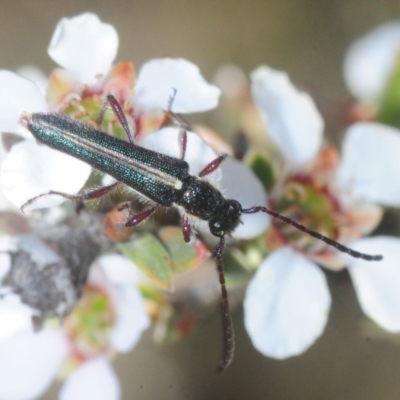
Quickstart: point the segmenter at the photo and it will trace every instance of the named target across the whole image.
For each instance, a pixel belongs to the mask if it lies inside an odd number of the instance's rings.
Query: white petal
[[[394,128],[384,125],[376,123],[361,122],[351,126],[347,131],[342,146],[342,157],[337,176],[337,183],[345,189],[350,190],[353,195],[359,199],[376,202],[388,206],[400,206],[400,131]]]
[[[213,80],[218,86],[222,91],[224,95],[231,99],[234,99],[248,91],[248,81],[247,77],[243,71],[237,66],[233,64],[225,64],[220,66],[216,72]]]
[[[20,296],[13,294],[8,294],[0,300],[0,344],[18,332],[23,331],[33,331],[32,318],[35,314],[35,310],[25,305],[20,300]]]
[[[117,318],[112,335],[111,340],[113,349],[120,352],[127,352],[131,350],[139,340],[144,330],[146,330],[150,325],[150,320],[145,308],[143,299],[138,289],[129,285],[120,285],[118,289],[118,297],[116,300],[116,306]]]
[[[9,247],[11,240],[12,239],[8,236],[4,236],[0,238],[0,249],[1,247],[0,254],[0,281],[2,280],[9,271],[11,266],[11,258],[9,253],[6,253],[9,251]]]
[[[48,192],[52,190],[63,192],[69,194],[76,194],[82,187],[88,178],[91,172],[91,167],[83,162],[63,153],[53,150],[45,146],[38,146],[33,138],[16,144],[7,155],[1,166],[1,175],[0,179],[3,191],[7,198],[14,204],[19,207],[28,200],[34,197]],[[36,208],[49,207],[62,203],[66,199],[59,196],[43,196],[35,202],[28,208]]]
[[[364,313],[385,329],[392,332],[400,332],[400,239],[391,237],[380,236],[378,237],[360,239],[352,244],[352,248],[361,252],[372,254],[382,254],[384,258],[379,262],[370,262],[359,259],[349,258],[349,272],[354,284],[359,301]]]
[[[103,186],[108,186],[117,182],[117,180],[113,177],[107,174],[104,174],[101,181]]]
[[[356,41],[350,46],[346,54],[344,62],[344,75],[346,83],[349,89],[354,96],[361,100],[373,101],[378,99],[389,77],[392,72],[399,54],[400,42],[400,22],[389,22],[378,27]]]
[[[0,211],[16,211],[16,207],[6,198],[1,190],[0,191]]]
[[[117,376],[111,367],[107,359],[103,357],[99,357],[90,361],[86,362],[71,374],[61,388],[59,395],[59,400],[86,400],[90,399],[103,400],[120,400],[120,388]]]
[[[9,71],[2,70],[0,73],[0,85],[1,89],[0,94],[0,108],[1,112],[0,117],[0,132],[13,132],[22,134],[27,137],[31,135],[18,123],[20,115],[24,111],[30,112],[47,111],[48,108],[44,97],[39,88],[31,81],[21,77]]]
[[[260,182],[253,172],[244,164],[232,158],[227,158],[221,165],[222,175],[222,179],[220,183],[221,189],[224,195],[228,199],[234,199],[240,202],[243,208],[249,208],[256,205],[261,205],[265,206],[267,203],[267,196]],[[239,224],[232,234],[232,236],[238,239],[249,239],[257,236],[264,232],[270,225],[270,219],[268,215],[264,213],[258,213],[256,214],[242,214],[241,219],[243,223]]]
[[[139,145],[151,149],[176,158],[181,158],[181,148],[179,142],[179,128],[171,127],[167,127],[147,135],[141,140]],[[217,158],[217,154],[213,151],[209,145],[195,133],[188,131],[187,134],[187,145],[185,157],[185,161],[189,163],[189,171],[191,175],[196,175],[209,163]],[[218,181],[221,177],[222,174],[219,168],[214,172],[206,177],[214,181]]]
[[[16,70],[17,74],[35,83],[39,89],[43,96],[43,100],[45,98],[48,85],[48,79],[46,75],[40,69],[33,65],[25,65],[20,67]],[[45,112],[45,109],[40,110]]]
[[[172,106],[172,110],[177,113],[189,113],[205,111],[216,108],[220,94],[220,90],[215,86],[208,84],[201,75],[198,67],[194,64],[184,59],[177,59],[165,58],[152,60],[143,65],[139,72],[135,92],[135,101],[140,109],[144,110],[149,109],[167,109],[170,97],[174,89],[176,89],[176,95]]]
[[[247,288],[244,304],[245,318],[245,326],[254,346],[264,355],[280,359],[300,354],[313,344],[322,333],[326,324],[331,301],[325,277],[322,272],[317,266],[302,255],[286,246],[274,252],[260,265],[259,269]]]
[[[251,73],[252,85],[252,95],[266,123],[268,132],[281,151],[286,160],[292,165],[300,164],[312,160],[320,149],[324,127],[324,122],[313,101],[308,94],[297,90],[290,81],[286,73],[274,70],[266,66],[262,66]]]
[[[95,263],[100,266],[107,277],[109,281],[115,284],[131,284],[135,285],[148,280],[144,273],[129,260],[125,257],[119,254],[108,254],[100,257]]]
[[[102,23],[98,17],[92,13],[85,13],[73,18],[62,18],[58,24],[53,35],[48,51],[51,58],[64,68],[77,74],[82,82],[90,84],[96,82],[96,75],[101,74],[105,75],[109,71],[118,49],[118,36],[114,27],[108,24]]]
[[[15,335],[0,346],[0,398],[10,400],[29,399],[39,397],[48,388],[58,371],[67,353],[67,343],[65,339],[59,331],[51,330],[46,330],[39,333],[22,333]]]

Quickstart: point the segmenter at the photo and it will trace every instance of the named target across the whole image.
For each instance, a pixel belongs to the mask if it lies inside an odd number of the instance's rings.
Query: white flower
[[[192,63],[184,59],[176,59],[167,58],[152,60],[143,65],[139,72],[135,90],[134,102],[142,109],[165,109],[168,103],[169,98],[173,89],[177,90],[172,106],[172,110],[177,113],[189,113],[205,111],[215,108],[218,104],[218,100],[220,95],[220,90],[215,86],[208,84],[201,75],[198,67]]]
[[[0,71],[0,83],[2,87],[0,95],[0,132],[15,132],[28,139],[24,142],[16,143],[1,166],[1,184],[5,194],[16,206],[21,207],[27,200],[51,190],[75,195],[83,186],[90,174],[91,168],[86,164],[72,157],[45,147],[38,147],[31,134],[18,123],[21,112],[32,112],[47,111],[66,107],[72,101],[88,96],[100,97],[112,93],[123,103],[130,102],[125,106],[137,113],[146,110],[159,110],[167,108],[170,96],[176,89],[176,96],[171,108],[177,112],[196,112],[211,109],[217,105],[220,92],[218,88],[207,83],[195,65],[183,59],[159,59],[148,62],[140,69],[137,81],[133,83],[134,75],[131,63],[122,63],[112,68],[118,47],[118,35],[113,27],[100,21],[95,14],[86,13],[70,19],[63,18],[57,26],[49,48],[49,55],[64,68],[53,71],[48,90],[48,105],[42,93],[33,82],[6,71]],[[39,208],[53,206],[66,200],[61,196],[45,196],[31,204],[29,208]]]
[[[278,146],[285,158],[293,166],[302,164],[314,158],[321,144],[324,127],[324,122],[311,98],[307,93],[298,91],[291,83],[286,73],[274,70],[266,66],[262,66],[251,73],[252,85],[252,92],[254,100],[259,107],[261,114],[264,119],[271,137]]]
[[[315,255],[315,245],[309,247],[303,246],[301,240],[293,243],[287,235],[286,245],[272,252],[262,263],[248,287],[244,304],[246,328],[254,345],[262,354],[277,358],[285,358],[302,353],[322,334],[327,321],[331,301],[325,277],[313,260],[321,261]],[[331,181],[328,186],[324,186],[336,200],[339,214],[350,215],[357,222],[359,234],[368,234],[379,221],[380,213],[376,202],[383,205],[400,206],[400,157],[400,131],[376,123],[360,123],[348,129],[343,143],[342,156],[336,174],[332,174]],[[290,171],[277,186],[285,186],[285,180],[290,181],[292,174],[302,177],[320,178],[318,169],[311,174],[310,168],[322,144],[321,131],[323,127],[320,116],[310,98],[301,93],[297,94],[285,75],[262,66],[252,74],[254,99],[266,121],[268,131],[284,156]],[[341,262],[327,265],[337,269],[347,264],[358,297],[365,313],[386,330],[400,332],[400,299],[397,288],[400,281],[400,240],[386,237],[355,240],[347,245],[356,250],[371,254],[384,254],[382,262],[369,262],[343,255],[338,258]],[[275,202],[279,204],[279,198],[274,197]],[[360,221],[355,217],[360,212]],[[282,228],[283,235],[287,232]]]
[[[344,63],[344,75],[345,81],[350,91],[357,99],[375,103],[380,97],[400,55],[400,21],[386,23],[374,29],[351,44],[346,53]]]
[[[306,349],[322,334],[327,320],[331,301],[326,280],[322,272],[317,265],[301,254],[286,246],[275,251],[263,261],[249,285],[247,290],[244,304],[245,314],[245,325],[255,347],[263,354],[277,358],[284,358],[302,353]]]
[[[399,156],[400,152],[400,130],[378,123],[360,122],[350,126],[347,130],[342,146],[342,157],[337,176],[337,185],[344,189],[348,189],[354,197],[392,207],[400,207],[400,172],[399,168],[400,164]]]
[[[86,342],[84,335],[85,331],[84,320],[73,315],[79,311],[79,306],[68,316],[59,328],[48,326],[38,333],[33,331],[30,318],[36,312],[19,302],[17,295],[8,295],[0,303],[0,326],[8,328],[1,330],[0,341],[0,398],[21,400],[35,398],[41,396],[59,373],[62,365],[66,363],[67,370],[73,367],[61,389],[59,398],[63,400],[92,398],[118,400],[120,396],[119,382],[110,364],[109,357],[113,351],[128,352],[135,346],[144,330],[149,326],[150,322],[140,293],[131,283],[133,265],[120,255],[109,255],[100,258],[91,268],[88,284],[91,296],[103,296],[108,305],[103,311],[107,313],[108,306],[112,307],[111,313],[102,318],[103,326],[109,315],[115,315],[108,343],[103,340],[108,337],[106,333],[98,332],[91,332],[91,342]],[[92,344],[95,333],[99,335],[99,343]],[[89,308],[85,312],[97,312],[93,308]],[[108,270],[113,270],[113,274],[108,274]],[[87,301],[84,294],[82,301]]]
[[[99,357],[85,363],[70,376],[61,388],[59,396],[59,400],[83,400],[91,398],[102,400],[117,400],[121,398],[120,389],[116,375],[114,371],[105,357]]]
[[[97,82],[96,74],[106,75],[109,71],[117,53],[119,42],[118,34],[113,26],[102,22],[95,14],[89,13],[85,13],[73,18],[62,18],[58,24],[53,34],[48,50],[50,57],[61,66],[77,75],[78,79],[83,83],[92,84]]]
[[[400,331],[400,316],[399,309],[400,299],[399,295],[400,273],[399,251],[400,239],[392,237],[381,236],[360,239],[352,245],[354,249],[362,252],[379,253],[384,254],[384,259],[379,263],[370,263],[359,259],[349,258],[348,263],[348,269],[354,285],[361,307],[365,314],[373,320],[384,329],[390,332],[397,333]]]

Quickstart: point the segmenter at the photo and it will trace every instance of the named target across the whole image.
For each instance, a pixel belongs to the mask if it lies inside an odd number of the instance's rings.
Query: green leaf
[[[191,269],[197,266],[208,256],[208,252],[205,246],[201,242],[197,241],[196,243],[192,244],[185,243],[182,237],[181,228],[174,226],[168,226],[162,228],[158,231],[158,235],[165,245],[169,252],[172,258],[175,272],[183,272]]]
[[[168,251],[158,239],[153,235],[149,233],[143,233],[139,234],[136,234],[133,239],[128,242],[118,243],[118,247],[124,255],[134,263],[138,267],[157,285],[165,289],[170,287],[173,275],[173,263]]]
[[[378,106],[377,121],[385,124],[400,128],[400,53],[397,59],[397,61],[390,77],[387,82]]]
[[[256,152],[249,157],[248,162],[249,167],[250,167],[259,179],[268,193],[272,188],[275,181],[275,176],[272,164],[268,158],[264,155],[260,153]]]

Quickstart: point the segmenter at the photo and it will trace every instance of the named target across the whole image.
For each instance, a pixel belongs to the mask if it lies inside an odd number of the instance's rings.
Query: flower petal
[[[11,337],[16,333],[22,331],[33,331],[32,318],[35,314],[35,310],[34,310],[22,303],[19,296],[14,294],[6,294],[0,302],[0,344]]]
[[[42,395],[44,391],[48,388],[58,371],[67,353],[67,343],[64,337],[59,331],[53,330],[45,330],[38,333],[25,332],[15,335],[8,340],[2,343],[0,347],[0,398],[5,399],[27,399],[36,398]]]
[[[240,202],[243,208],[249,208],[258,205],[267,205],[267,196],[261,183],[252,171],[244,164],[232,158],[227,158],[221,165],[222,175],[222,179],[220,183],[221,189],[225,197],[229,199],[234,199]],[[264,213],[258,213],[256,214],[242,214],[241,219],[242,223],[238,225],[232,234],[232,236],[238,239],[249,239],[257,236],[264,232],[269,226],[271,221],[269,216]]]
[[[400,131],[394,128],[384,125],[376,123],[361,122],[351,126],[347,131],[342,146],[342,159],[338,170],[337,181],[338,185],[342,186],[346,189],[351,191],[353,195],[360,199],[379,203],[388,206],[400,206]]]
[[[366,238],[358,240],[352,244],[352,248],[361,252],[372,254],[381,254],[385,257],[379,262],[370,262],[359,259],[349,258],[348,265],[349,272],[356,290],[357,296],[364,313],[372,319],[383,328],[392,332],[400,332],[400,239],[391,237],[381,236],[370,238]]]
[[[2,235],[0,238],[0,283],[9,271],[11,267],[11,259],[9,251],[10,251],[10,247],[12,244],[12,236]]]
[[[400,22],[390,22],[382,25],[369,32],[369,33],[352,43],[346,53],[344,63],[344,77],[347,85],[351,93],[360,100],[371,101],[377,101],[393,69],[399,53],[400,43]]]
[[[125,257],[119,254],[107,254],[100,257],[95,263],[100,266],[109,281],[115,284],[131,284],[135,285],[148,280],[148,278],[141,272],[139,268],[135,266],[132,262]]]
[[[213,151],[209,145],[195,133],[188,131],[187,134],[187,145],[185,157],[185,161],[189,163],[189,171],[191,175],[196,175],[209,163],[217,158],[217,154]],[[177,158],[181,158],[181,148],[179,142],[179,128],[171,127],[167,127],[155,132],[153,132],[145,136],[139,143],[142,146]],[[206,177],[211,179],[209,180],[218,181],[221,177],[221,172],[219,168],[211,174]]]
[[[220,94],[220,90],[215,86],[208,84],[200,73],[199,68],[194,64],[184,59],[177,59],[165,58],[152,60],[143,65],[139,72],[135,92],[135,100],[138,108],[142,110],[159,109],[167,110],[170,97],[176,88],[176,94],[172,106],[172,110],[177,113],[189,113],[205,111],[216,108]]]
[[[90,361],[86,362],[71,374],[61,388],[59,395],[59,400],[85,400],[89,399],[104,400],[120,400],[120,388],[117,376],[110,365],[108,361],[105,357],[99,357]]]
[[[53,69],[49,76],[48,81],[48,88],[46,96],[47,101],[49,106],[51,110],[60,110],[60,106],[61,104],[61,110],[63,106],[68,100],[80,95],[77,95],[83,91],[84,85],[77,78],[76,74],[61,68],[57,68]]]
[[[120,352],[127,352],[131,350],[139,340],[144,330],[146,330],[150,325],[150,320],[145,308],[144,301],[141,294],[137,288],[129,285],[120,285],[118,289],[118,297],[116,300],[116,306],[117,318],[111,338],[112,348]]]
[[[2,70],[0,73],[0,85],[1,89],[0,94],[0,107],[1,111],[0,122],[0,132],[12,132],[21,134],[29,138],[30,134],[18,123],[20,115],[24,111],[30,112],[47,111],[48,108],[44,97],[40,90],[35,83],[27,79],[21,77],[9,71]]]
[[[367,202],[353,202],[353,206],[346,211],[348,215],[351,215],[351,220],[353,228],[358,235],[365,236],[369,234],[378,226],[382,219],[383,213],[383,209],[381,206]],[[355,237],[353,231],[352,236],[353,240]],[[349,231],[348,227],[346,227],[345,230]],[[348,240],[346,237],[346,241]]]
[[[247,289],[244,303],[245,319],[245,326],[254,346],[264,355],[280,359],[300,354],[313,344],[322,333],[326,324],[331,301],[326,281],[323,273],[317,266],[302,255],[287,246],[276,251],[263,261]]]
[[[38,146],[33,138],[14,145],[1,165],[1,175],[0,179],[3,191],[7,198],[16,206],[21,207],[25,202],[34,197],[48,192],[52,190],[58,191],[70,194],[75,194],[80,190],[88,178],[91,172],[91,167],[85,163],[70,156],[53,150],[45,146]],[[58,196],[44,196],[30,205],[30,209],[54,206],[63,202],[65,198]]]
[[[42,94],[43,98],[45,98],[48,85],[48,80],[46,75],[37,67],[33,65],[23,65],[16,70],[17,74],[35,83],[38,88]],[[45,109],[40,110],[45,112]]]
[[[319,150],[322,142],[322,136],[324,128],[324,122],[312,99],[307,93],[298,91],[290,81],[286,73],[274,70],[266,66],[262,66],[251,73],[253,98],[261,113],[266,123],[268,132],[281,151],[286,161],[292,165],[301,164],[313,159]]]
[[[117,32],[113,26],[101,22],[97,15],[90,13],[84,13],[72,18],[62,18],[56,28],[50,43],[48,50],[50,57],[60,65],[66,69],[77,74],[83,83],[91,84],[97,81],[96,75],[100,74],[105,75],[109,70],[116,56],[119,41]]]

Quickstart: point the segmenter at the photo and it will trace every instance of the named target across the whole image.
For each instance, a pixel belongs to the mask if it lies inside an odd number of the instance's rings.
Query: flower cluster
[[[303,353],[322,333],[327,321],[331,300],[325,276],[319,266],[334,270],[348,269],[363,311],[385,330],[400,332],[400,296],[399,239],[383,236],[365,238],[381,221],[384,206],[400,207],[400,131],[387,123],[395,119],[387,108],[394,108],[386,84],[398,73],[396,45],[400,30],[396,23],[377,30],[355,44],[346,56],[345,73],[350,89],[359,100],[374,107],[374,121],[358,121],[347,128],[340,153],[335,147],[324,143],[324,120],[310,96],[296,88],[285,73],[263,66],[251,73],[251,117],[244,118],[245,125],[261,116],[256,129],[268,144],[250,152],[242,162],[228,157],[219,169],[207,176],[225,197],[238,200],[244,209],[257,205],[266,206],[312,229],[364,253],[385,255],[381,263],[373,263],[351,257],[264,214],[246,214],[231,237],[240,242],[247,285],[244,301],[245,326],[254,345],[262,354],[279,359]],[[60,194],[38,197],[28,208],[51,208],[38,217],[31,213],[27,231],[3,232],[0,266],[1,291],[0,314],[0,398],[24,399],[39,397],[57,376],[64,380],[59,397],[64,400],[81,398],[120,399],[120,387],[110,362],[115,353],[131,351],[151,322],[168,325],[165,315],[175,323],[175,331],[163,334],[178,337],[186,334],[196,322],[173,310],[169,289],[176,286],[179,273],[193,269],[210,255],[206,247],[199,239],[183,245],[178,227],[160,223],[150,232],[144,230],[133,233],[123,225],[130,207],[93,207],[93,220],[88,224],[70,223],[71,215],[65,208],[55,208],[66,200]],[[38,144],[27,129],[19,123],[21,113],[56,112],[65,114],[117,137],[127,139],[117,116],[108,108],[99,122],[98,115],[104,111],[104,99],[111,93],[120,104],[139,145],[179,158],[182,126],[170,127],[171,117],[167,110],[181,114],[207,111],[217,107],[221,90],[206,82],[195,65],[184,59],[154,59],[144,64],[136,75],[132,62],[114,63],[118,48],[118,36],[115,28],[102,22],[94,14],[87,13],[59,21],[47,52],[58,65],[44,81],[26,72],[26,78],[8,71],[0,71],[1,132],[4,146],[0,180],[3,209],[11,210],[48,191],[74,194],[110,177],[93,174],[90,166],[74,158]],[[209,129],[199,127],[187,133],[186,159],[191,174],[196,175],[222,151],[230,153],[230,148]],[[229,84],[230,69],[223,90],[231,99],[247,88],[245,77]],[[198,220],[195,226],[206,242],[214,243],[205,224]],[[115,194],[115,203],[130,201],[136,195],[128,190]],[[43,225],[57,227],[56,233],[44,233]],[[198,304],[207,304],[210,300],[199,294]],[[359,81],[367,74],[371,87]],[[229,289],[229,266],[227,262],[227,283]],[[384,50],[380,48],[383,39],[387,45]],[[375,55],[365,54],[373,48]]]
[[[400,148],[400,136],[393,128],[373,122],[359,122],[349,126],[345,133],[340,158],[336,148],[322,145],[323,120],[311,98],[306,94],[297,90],[290,82],[286,74],[262,67],[252,73],[252,92],[254,100],[265,121],[268,133],[282,154],[283,162],[270,193],[269,202],[272,208],[359,251],[374,254],[384,254],[384,259],[377,264],[350,257],[296,231],[280,223],[274,223],[264,239],[269,253],[259,267],[248,287],[244,303],[246,328],[256,348],[265,355],[282,358],[302,353],[322,334],[327,321],[331,300],[325,276],[316,263],[332,270],[338,270],[347,266],[363,311],[383,328],[392,331],[400,331],[400,318],[394,310],[399,310],[400,302],[395,282],[399,282],[400,272],[396,266],[400,243],[398,239],[390,237],[360,238],[373,230],[381,220],[382,210],[380,205],[400,207],[400,182],[397,176],[398,152]]]
[[[100,21],[97,16],[87,13],[74,18],[61,20],[55,31],[48,50],[50,57],[61,66],[53,71],[45,85],[30,75],[26,78],[8,71],[0,71],[2,114],[0,124],[2,132],[14,132],[13,145],[1,162],[1,191],[12,205],[4,201],[4,208],[19,207],[31,198],[51,190],[68,193],[78,193],[91,175],[90,166],[69,156],[38,145],[27,130],[18,123],[21,112],[62,112],[89,124],[95,122],[107,95],[112,94],[118,99],[130,121],[135,123],[137,138],[149,131],[159,128],[165,116],[162,110],[166,108],[173,89],[178,92],[172,106],[174,112],[182,113],[207,110],[216,106],[220,90],[205,82],[196,66],[183,59],[159,59],[150,61],[141,68],[136,79],[133,65],[128,62],[113,64],[118,48],[118,35],[113,27]],[[3,286],[10,291],[1,303],[0,319],[2,328],[0,345],[1,363],[0,398],[30,398],[40,396],[57,375],[66,379],[60,393],[60,398],[120,398],[118,381],[109,363],[110,356],[117,352],[126,352],[133,348],[150,321],[143,296],[138,288],[145,278],[134,278],[136,267],[124,257],[116,254],[93,257],[91,261],[80,259],[79,269],[90,270],[89,276],[77,285],[77,272],[65,271],[67,283],[72,281],[71,304],[63,308],[53,307],[38,310],[38,304],[29,302],[23,294],[28,290],[44,290],[35,286],[33,277],[29,282],[31,286],[22,288],[9,277],[10,269],[16,270],[16,259],[25,256],[24,237],[9,238],[19,243],[15,246],[5,245],[4,250],[10,253],[2,265]],[[60,258],[59,250],[66,246],[64,240],[57,243],[58,253],[35,244],[35,255],[26,255],[29,264],[47,271],[52,262]],[[201,153],[198,167],[216,157],[215,153],[192,132],[187,135]],[[103,117],[102,130],[116,135],[121,134],[121,127],[110,112]],[[33,203],[31,208],[51,207],[66,200],[59,196],[47,196]],[[61,318],[40,323],[41,332],[35,332],[31,320],[51,316]],[[164,144],[169,142],[174,134],[177,147],[178,129],[164,129]],[[196,151],[187,151],[188,158],[199,158]],[[48,252],[52,255],[43,267],[40,263]],[[67,251],[78,253],[79,244]],[[164,147],[162,141],[155,145]]]
[[[155,287],[172,288],[173,271],[185,271],[196,266],[210,254],[201,242],[194,241],[183,251],[180,237],[176,238],[176,229],[167,226],[156,233],[161,242],[153,236],[139,233],[131,242],[120,243],[119,249],[129,258],[116,254],[100,255],[116,249],[109,241],[126,239],[132,231],[125,228],[122,220],[126,213],[117,210],[109,213],[103,220],[104,232],[95,231],[92,235],[106,243],[93,248],[98,250],[97,257],[87,256],[89,246],[66,227],[66,235],[56,241],[43,234],[43,217],[31,223],[28,229],[35,239],[34,251],[26,253],[25,235],[9,236],[3,249],[9,254],[2,267],[2,279],[5,295],[0,315],[3,327],[0,345],[2,378],[0,385],[0,398],[28,398],[40,396],[57,375],[65,380],[59,398],[120,398],[119,384],[108,360],[116,352],[127,352],[133,347],[150,323],[150,317],[158,321],[164,313],[160,308],[171,309],[165,297],[155,292]],[[22,112],[60,112],[88,124],[98,125],[97,117],[102,112],[105,97],[111,93],[121,106],[139,144],[176,157],[181,157],[179,143],[180,127],[162,127],[168,117],[164,110],[170,105],[172,112],[183,114],[209,110],[217,105],[221,90],[206,82],[195,65],[183,59],[154,59],[143,65],[136,77],[133,64],[129,62],[113,64],[118,49],[118,35],[113,27],[100,21],[97,16],[87,13],[70,19],[62,19],[56,28],[48,50],[49,55],[60,67],[52,71],[47,81],[29,69],[22,70],[24,77],[9,71],[0,71],[2,114],[0,124],[6,151],[1,164],[1,189],[5,197],[3,209],[9,210],[21,206],[29,200],[51,190],[63,193],[78,193],[90,179],[98,182],[98,175],[93,176],[90,166],[72,157],[38,145],[31,135],[18,121]],[[191,174],[196,174],[218,156],[196,133],[187,131],[188,144],[185,159],[189,164]],[[246,202],[265,202],[265,195],[256,177],[243,164],[232,161],[231,169],[246,177],[245,191],[241,200],[245,203],[255,184],[257,190]],[[106,110],[99,129],[125,139],[125,134],[117,118],[110,110]],[[56,206],[66,200],[58,194],[39,198],[26,208],[35,209]],[[49,216],[52,225],[62,226],[66,211],[60,208],[61,215]],[[36,282],[47,273],[53,278],[45,289]],[[237,233],[246,236],[250,225],[260,225],[250,217],[249,222]],[[176,321],[178,334],[188,332],[179,317]],[[209,178],[215,181],[221,180],[221,171],[215,171]],[[25,285],[19,283],[20,269],[26,274]],[[235,182],[225,184],[227,192],[236,187]],[[127,200],[130,194],[121,192],[118,199]],[[60,273],[65,278],[62,284],[57,284]],[[143,270],[144,274],[127,258],[134,261]],[[169,104],[172,93],[176,93],[173,102]],[[148,245],[149,253],[140,251]],[[51,294],[53,301],[45,301]]]

